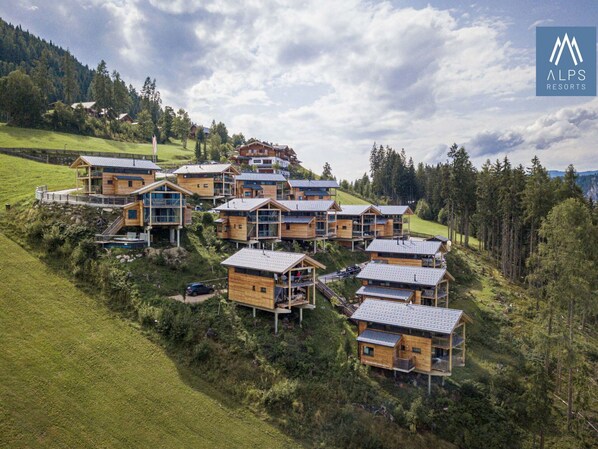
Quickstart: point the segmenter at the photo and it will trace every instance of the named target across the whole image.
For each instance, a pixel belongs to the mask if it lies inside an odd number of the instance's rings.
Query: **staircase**
[[[328,286],[318,279],[316,282],[316,287],[320,293],[324,296],[335,306],[339,308],[342,313],[348,317],[351,317],[353,313],[357,310],[357,305],[349,303],[345,298],[339,295],[330,288]]]
[[[124,224],[124,217],[121,215],[108,225],[108,227],[103,231],[101,235],[104,236],[110,236],[115,235],[123,228]]]

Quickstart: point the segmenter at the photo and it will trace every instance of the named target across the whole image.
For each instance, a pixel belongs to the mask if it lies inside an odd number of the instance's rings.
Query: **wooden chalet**
[[[278,173],[288,177],[290,165],[298,164],[297,156],[294,150],[286,145],[271,144],[259,141],[254,141],[236,148],[237,154],[231,158],[234,162],[240,165],[248,165],[254,167],[255,171],[259,173]]]
[[[289,188],[288,200],[332,200],[336,195],[336,190],[339,186],[336,180],[288,180]]]
[[[429,268],[405,266],[371,262],[369,262],[356,277],[361,281],[362,287],[357,293],[361,300],[370,299],[391,299],[402,302],[411,302],[418,305],[441,307],[449,307],[449,282],[455,280],[445,268]],[[381,294],[394,295],[391,297]]]
[[[375,238],[376,221],[381,212],[375,207],[371,205],[343,205],[341,211],[337,212],[337,234],[336,239],[342,244],[346,245],[350,244],[352,249],[354,249],[355,243],[373,239]]]
[[[216,221],[217,227],[217,236],[222,239],[252,245],[267,242],[281,241],[282,235],[282,213],[290,211],[287,207],[270,198],[236,198],[214,209],[219,213],[219,217]]]
[[[72,103],[71,106],[72,109],[76,109],[79,107],[83,108],[87,115],[95,117],[99,117],[99,112],[95,101],[91,101],[89,102],[80,102]]]
[[[167,180],[162,180],[145,186],[131,193],[137,200],[123,207],[123,227],[143,227],[148,246],[151,246],[151,233],[153,229],[160,228],[170,229],[170,241],[180,247],[180,231],[186,225],[190,224],[192,219],[191,209],[186,203],[185,196],[192,195],[190,191]]]
[[[235,195],[239,198],[271,198],[277,200],[282,200],[286,198],[286,188],[287,182],[285,177],[280,174],[256,173],[242,173],[235,176]]]
[[[414,372],[429,375],[429,389],[432,376],[450,376],[454,367],[465,366],[465,356],[466,324],[473,322],[462,310],[443,308],[435,308],[382,300],[365,300],[351,318],[358,323],[358,357],[363,364],[384,369],[406,373]]]
[[[438,235],[435,236],[431,237],[430,237],[426,239],[426,241],[433,242],[441,242],[445,251],[446,252],[450,252],[451,246],[451,241],[446,237]]]
[[[305,254],[244,248],[221,263],[228,268],[228,299],[235,302],[253,309],[254,317],[257,309],[275,313],[275,334],[278,330],[278,314],[289,314],[293,308],[298,309],[301,323],[303,316],[303,309],[314,309],[316,297],[316,270],[326,267]]]
[[[376,238],[370,243],[366,250],[371,256],[371,260],[388,264],[392,264],[422,267],[440,268],[445,266],[444,255],[446,251],[444,246],[441,242],[408,240],[399,239],[393,240]]]
[[[234,176],[240,173],[232,164],[204,164],[200,165],[184,165],[173,172],[176,176],[177,184],[196,194],[202,199],[207,199],[215,201],[218,199],[230,198],[235,196],[235,185]]]
[[[132,124],[134,121],[131,116],[127,113],[123,113],[118,115],[118,120],[121,122]]]
[[[314,241],[314,252],[317,251],[317,241],[331,239],[336,237],[336,214],[340,209],[336,202],[332,200],[297,201],[293,200],[278,201],[290,210],[282,214],[282,240]]]
[[[413,215],[413,211],[408,206],[394,205],[379,205],[375,207],[380,211],[380,215],[376,221],[376,236],[379,238],[401,238],[408,237],[410,233],[410,216]]]
[[[139,159],[117,158],[89,156],[79,156],[70,167],[76,170],[77,188],[81,189],[83,193],[90,194],[113,195],[128,195],[141,188],[154,182],[156,171],[161,168],[151,161]]]

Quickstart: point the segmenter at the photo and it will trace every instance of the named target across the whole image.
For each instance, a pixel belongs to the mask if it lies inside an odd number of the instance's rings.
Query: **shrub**
[[[421,198],[418,202],[416,208],[415,213],[418,217],[422,219],[429,220],[433,218],[433,215],[430,207],[428,203],[425,199]]]
[[[276,383],[264,394],[264,405],[270,410],[274,410],[287,409],[292,406],[296,398],[298,383],[294,380],[283,379],[283,380]]]

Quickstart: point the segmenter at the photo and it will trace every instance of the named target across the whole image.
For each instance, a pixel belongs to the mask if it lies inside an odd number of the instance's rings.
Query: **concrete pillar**
[[[176,234],[177,243],[177,247],[180,247],[180,229],[177,229]]]
[[[303,309],[301,308],[299,309],[300,325],[302,324],[303,316]]]
[[[148,227],[147,230],[147,246],[150,247],[151,245],[151,228]]]
[[[317,252],[317,240],[314,240],[314,254],[318,253]]]
[[[431,374],[428,374],[428,395],[431,395],[431,391],[432,379],[431,381],[432,377]]]
[[[171,245],[175,243],[175,232],[174,228],[170,228],[169,231],[169,240]]]
[[[278,332],[278,313],[276,312],[274,313],[275,317],[275,334],[279,333]]]
[[[355,251],[355,240],[351,240],[351,251]]]
[[[256,315],[256,308],[255,307],[251,309],[253,309],[253,316],[255,319]]]

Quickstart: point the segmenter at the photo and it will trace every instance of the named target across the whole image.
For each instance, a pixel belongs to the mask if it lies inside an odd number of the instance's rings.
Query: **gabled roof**
[[[94,107],[96,104],[95,100],[90,102],[79,102],[71,104],[71,106],[74,110],[77,106],[81,105],[83,108],[87,109],[90,109]]]
[[[142,159],[122,158],[118,158],[102,157],[82,155],[76,159],[70,167],[71,168],[76,168],[81,165],[82,162],[92,166],[101,167],[128,168],[150,170],[160,170],[160,167],[151,161]]]
[[[381,287],[371,285],[367,285],[359,288],[355,295],[371,296],[375,297],[391,299],[405,302],[409,301],[414,294],[413,291]]]
[[[143,187],[132,192],[134,195],[147,193],[156,189],[162,186],[167,186],[171,190],[177,191],[184,194],[190,196],[194,193],[180,186],[169,181],[164,179],[147,185]]]
[[[471,321],[462,310],[409,304],[391,301],[366,299],[352,316],[351,318],[357,321],[361,321],[370,322],[406,328],[446,334],[451,334],[462,318]]]
[[[358,279],[371,280],[415,285],[430,286],[435,286],[446,277],[454,282],[454,279],[445,268],[433,268],[415,267],[369,262],[361,271],[357,276]]]
[[[305,200],[301,201],[289,200],[281,200],[280,203],[284,205],[292,211],[311,212],[319,212],[336,211],[340,211],[340,208],[337,203],[333,200]]]
[[[395,347],[400,340],[402,336],[399,334],[394,334],[386,332],[377,331],[370,329],[366,329],[358,336],[357,341],[360,342],[373,344],[383,346],[391,347]]]
[[[264,173],[251,173],[242,173],[236,176],[235,175],[235,179],[241,181],[267,181],[286,182],[286,178],[282,174]]]
[[[293,188],[340,188],[336,180],[305,180],[289,180],[289,185]]]
[[[301,262],[305,261],[317,268],[325,269],[325,266],[315,260],[304,254],[278,251],[269,251],[265,250],[244,248],[239,251],[221,263],[222,265],[227,266],[260,270],[280,274],[285,272],[292,268]]]
[[[366,213],[373,213],[376,215],[380,215],[380,212],[375,206],[366,204],[367,205],[342,205],[340,209],[343,209],[336,214],[340,216],[342,215],[347,216],[360,216]]]
[[[118,119],[121,120],[125,118],[126,117],[128,117],[132,119],[128,113],[122,113],[118,115]]]
[[[366,249],[366,252],[380,252],[398,254],[420,255],[427,256],[433,256],[439,252],[442,246],[442,242],[426,241],[404,240],[374,239]]]
[[[447,237],[439,235],[436,235],[436,236],[425,239],[428,241],[436,241],[444,243],[448,243],[449,239]]]
[[[411,210],[409,206],[399,205],[379,205],[375,207],[377,207],[380,211],[382,215],[413,215],[413,211]]]
[[[215,208],[216,211],[245,211],[250,212],[270,204],[288,213],[288,208],[277,201],[270,198],[235,198]]]
[[[200,165],[184,165],[177,169],[172,173],[177,174],[192,174],[207,173],[205,174],[214,173],[221,173],[231,168],[235,173],[239,173],[237,169],[232,166],[232,164],[202,164]]]

